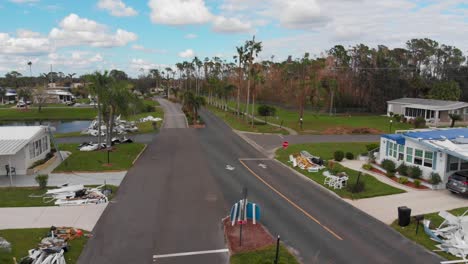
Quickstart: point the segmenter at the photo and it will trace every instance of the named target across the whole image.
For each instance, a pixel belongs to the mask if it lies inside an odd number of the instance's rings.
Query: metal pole
[[[274,264],[278,264],[279,258],[279,251],[280,241],[280,237],[278,234],[277,239],[276,250],[276,254]]]
[[[8,173],[10,180],[10,187],[14,186],[13,185],[11,171],[11,158],[9,155],[8,162]]]

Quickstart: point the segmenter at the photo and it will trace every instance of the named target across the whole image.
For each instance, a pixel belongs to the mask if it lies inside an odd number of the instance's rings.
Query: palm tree
[[[101,146],[101,125],[102,121],[103,111],[101,100],[103,100],[107,95],[109,84],[112,80],[107,71],[103,73],[96,71],[94,74],[87,76],[87,82],[90,82],[89,88],[90,94],[96,97],[97,101],[98,115],[98,146]]]
[[[197,68],[196,83],[196,95],[199,95],[200,91],[200,86],[199,82],[200,82],[201,69],[203,66],[203,64],[201,60],[196,56],[195,56],[192,62],[192,66],[193,65]]]
[[[253,39],[245,42],[244,49],[247,53],[245,60],[247,62],[248,66],[247,73],[248,71],[247,86],[247,94],[246,111],[244,112],[248,113],[249,102],[250,98],[250,82],[251,78],[250,71],[251,70],[254,59],[257,57],[259,52],[261,52],[262,48],[262,42],[256,42],[255,40],[255,36],[253,36]]]
[[[234,58],[238,64],[238,73],[239,83],[237,89],[237,104],[236,113],[238,117],[240,114],[240,95],[242,82],[243,76],[243,69],[242,67],[244,63],[245,57],[245,51],[243,46],[239,46],[241,47],[236,47],[238,55],[234,56]]]
[[[26,64],[29,66],[30,72],[30,77],[32,77],[32,62],[30,61]]]
[[[254,126],[255,114],[255,96],[258,91],[258,85],[262,84],[266,81],[265,80],[263,73],[263,68],[261,64],[254,64],[251,70],[251,75],[253,80],[252,99],[252,109],[251,124],[252,128]]]

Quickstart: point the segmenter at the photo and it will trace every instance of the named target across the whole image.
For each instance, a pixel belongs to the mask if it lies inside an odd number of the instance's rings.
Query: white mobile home
[[[440,129],[410,132],[399,134],[394,134],[382,135],[380,141],[379,163],[385,159],[389,159],[393,161],[398,165],[402,163],[409,165],[416,165],[422,170],[424,179],[429,179],[432,172],[438,173],[441,177],[443,183],[447,182],[449,176],[458,171],[468,170],[468,128],[456,128],[454,129]]]
[[[8,175],[7,168],[9,167],[14,168],[17,174],[26,174],[29,167],[35,162],[45,158],[46,154],[50,152],[51,149],[50,144],[50,140],[46,128],[41,126],[10,126],[8,127],[0,127],[0,174]]]
[[[423,117],[427,121],[436,124],[440,122],[451,122],[449,114],[456,114],[460,115],[463,121],[468,121],[468,103],[464,102],[439,100],[418,98],[399,98],[401,99],[392,100],[387,102],[387,115],[396,114],[400,115],[408,119],[413,119],[417,117]]]

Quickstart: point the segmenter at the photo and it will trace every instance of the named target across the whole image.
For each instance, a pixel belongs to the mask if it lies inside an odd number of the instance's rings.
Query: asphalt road
[[[177,104],[175,104],[165,99],[159,98],[157,99],[161,106],[164,110],[164,115],[163,128],[187,128],[187,122],[186,118],[184,114],[181,110],[181,106]]]
[[[220,120],[210,113],[201,110],[202,117],[207,125],[206,129],[163,129],[130,171],[122,183],[114,203],[109,205],[93,231],[94,237],[90,239],[78,263],[227,263],[227,253],[202,254],[152,259],[159,255],[225,249],[220,219],[227,215],[231,205],[241,198],[241,191],[244,186],[248,188],[249,198],[261,206],[262,216],[261,221],[273,235],[279,234],[304,263],[437,263],[440,259],[407,240],[388,227],[299,176],[272,160],[264,160],[264,156],[245,142]],[[235,170],[231,171],[224,169],[227,164],[234,166]],[[268,165],[266,169],[259,167],[259,162]],[[180,121],[170,121],[165,124],[174,124]],[[163,108],[168,108],[167,104],[162,104]]]

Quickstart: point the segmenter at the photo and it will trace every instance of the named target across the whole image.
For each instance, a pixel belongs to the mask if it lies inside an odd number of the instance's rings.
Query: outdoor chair
[[[8,177],[9,173],[8,174],[9,170],[12,175],[16,175],[16,171],[15,167],[10,167],[9,165],[5,165],[5,167],[7,174],[6,174]]]

